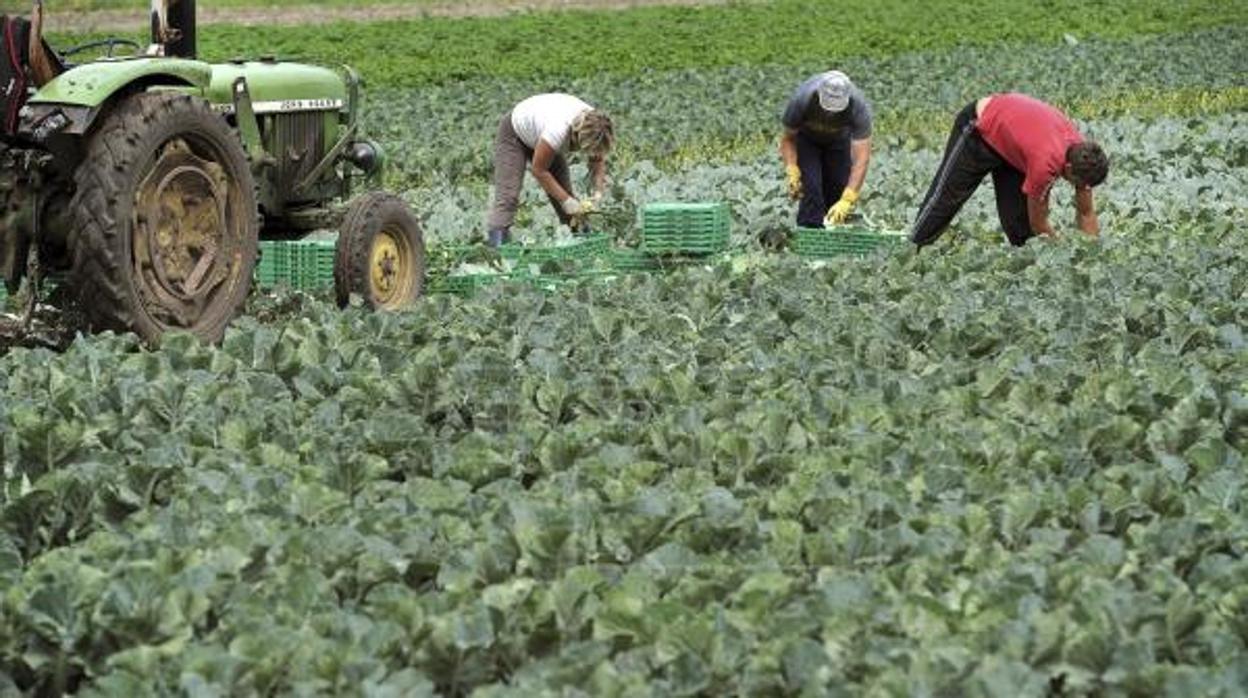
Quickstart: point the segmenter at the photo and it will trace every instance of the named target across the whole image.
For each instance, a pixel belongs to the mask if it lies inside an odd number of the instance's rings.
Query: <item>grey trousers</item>
[[[534,152],[520,140],[512,125],[510,110],[500,121],[494,149],[494,196],[487,220],[488,230],[509,229],[515,218],[525,172]],[[571,194],[571,184],[568,164],[562,154],[557,154],[550,166],[549,170],[563,188]],[[561,202],[548,197],[561,222],[566,225],[570,223],[570,219],[563,211]]]

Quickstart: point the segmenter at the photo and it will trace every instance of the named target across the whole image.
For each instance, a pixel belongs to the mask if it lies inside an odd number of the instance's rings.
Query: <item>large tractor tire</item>
[[[345,308],[355,296],[367,307],[380,310],[397,310],[411,305],[423,294],[426,271],[426,251],[419,221],[409,207],[395,195],[379,192],[372,192],[358,197],[349,205],[341,226],[336,251],[334,273],[337,303]]]
[[[182,94],[153,92],[133,95],[116,105],[89,138],[85,160],[76,173],[76,190],[72,204],[76,225],[70,244],[74,271],[70,278],[92,330],[132,331],[151,344],[167,331],[186,330],[209,342],[219,341],[249,294],[257,254],[259,223],[254,182],[239,137],[205,100]]]

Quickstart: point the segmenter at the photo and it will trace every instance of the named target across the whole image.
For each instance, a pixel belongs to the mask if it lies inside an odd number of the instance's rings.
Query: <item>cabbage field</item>
[[[652,201],[729,201],[736,257],[547,292],[519,286],[489,287],[471,298],[435,294],[401,315],[336,310],[326,295],[258,295],[218,347],[175,335],[154,351],[112,334],[78,339],[64,352],[15,348],[0,356],[0,695],[701,696],[1240,696],[1248,694],[1248,462],[1248,4],[1209,1],[1010,2],[781,2],[272,29],[201,28],[201,45],[218,56],[279,50],[294,58],[352,61],[369,78],[368,133],[387,146],[393,166],[385,181],[419,210],[431,248],[479,239],[489,191],[491,141],[499,115],[526,94],[559,88],[613,113],[621,142],[612,164],[608,231],[628,242],[636,209]],[[988,91],[1023,90],[1063,106],[1111,156],[1110,180],[1097,191],[1102,239],[1076,236],[1069,187],[1056,189],[1053,220],[1064,238],[1013,249],[1004,242],[987,185],[937,245],[814,264],[760,247],[758,237],[791,227],[775,146],[782,102],[802,78],[833,66],[848,72],[876,105],[876,151],[860,207],[885,227],[906,228],[934,171],[955,111]],[[536,243],[554,234],[555,216],[530,180],[517,233]]]

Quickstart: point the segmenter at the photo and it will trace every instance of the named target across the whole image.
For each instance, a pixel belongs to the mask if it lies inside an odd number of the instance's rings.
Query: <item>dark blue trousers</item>
[[[840,198],[848,182],[852,164],[850,143],[848,139],[828,145],[822,145],[808,138],[805,134],[799,133],[796,140],[799,168],[801,172],[803,193],[797,213],[797,224],[801,227],[822,228],[824,219],[828,211]]]

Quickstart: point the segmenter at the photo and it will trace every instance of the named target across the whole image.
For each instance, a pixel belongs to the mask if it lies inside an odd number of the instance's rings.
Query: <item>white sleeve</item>
[[[570,127],[567,124],[557,123],[549,126],[542,132],[540,138],[545,141],[557,152],[561,151],[569,134]]]

